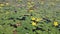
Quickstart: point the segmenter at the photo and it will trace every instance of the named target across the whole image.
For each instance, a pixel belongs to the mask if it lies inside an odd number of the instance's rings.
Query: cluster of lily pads
[[[15,0],[16,1],[16,3],[13,1],[13,2],[11,2],[12,4],[10,4],[10,2],[2,2],[0,3],[0,34],[60,34],[60,0]],[[14,3],[16,4],[14,5]],[[11,0],[12,1],[12,0]]]

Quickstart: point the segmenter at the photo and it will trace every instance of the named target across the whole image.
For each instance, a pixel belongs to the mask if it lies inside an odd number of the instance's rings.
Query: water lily
[[[38,25],[34,22],[32,22],[32,25],[34,26]]]
[[[6,5],[9,5],[9,3],[6,3]]]
[[[35,20],[35,17],[31,17],[31,20]]]
[[[58,26],[58,22],[54,21],[54,25],[53,23],[54,26]]]
[[[42,20],[42,18],[37,18],[36,20],[37,22]]]
[[[4,4],[0,4],[0,6],[4,6]]]

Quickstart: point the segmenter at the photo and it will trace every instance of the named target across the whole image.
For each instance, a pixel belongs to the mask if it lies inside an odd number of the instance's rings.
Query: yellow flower
[[[58,22],[54,22],[53,26],[54,24],[54,26],[58,26]]]
[[[9,5],[9,3],[6,3],[6,5]]]
[[[35,17],[31,17],[31,20],[35,20]]]
[[[29,10],[29,12],[33,12],[35,10]]]
[[[4,6],[4,4],[0,4],[0,6]]]
[[[43,19],[41,18],[37,18],[36,21],[41,21]]]
[[[38,25],[34,22],[32,22],[32,25],[34,26]]]

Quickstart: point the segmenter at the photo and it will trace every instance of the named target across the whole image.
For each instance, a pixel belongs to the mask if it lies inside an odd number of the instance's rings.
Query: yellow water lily
[[[38,25],[34,22],[32,22],[32,25],[34,26]]]
[[[35,17],[31,17],[31,20],[35,20]]]
[[[55,21],[53,25],[56,26],[58,26],[58,22]]]
[[[4,6],[4,4],[0,4],[0,6]]]
[[[43,19],[41,18],[37,18],[36,21],[41,21]]]
[[[9,3],[6,3],[6,5],[9,5]]]
[[[29,10],[29,12],[33,12],[35,10]]]

